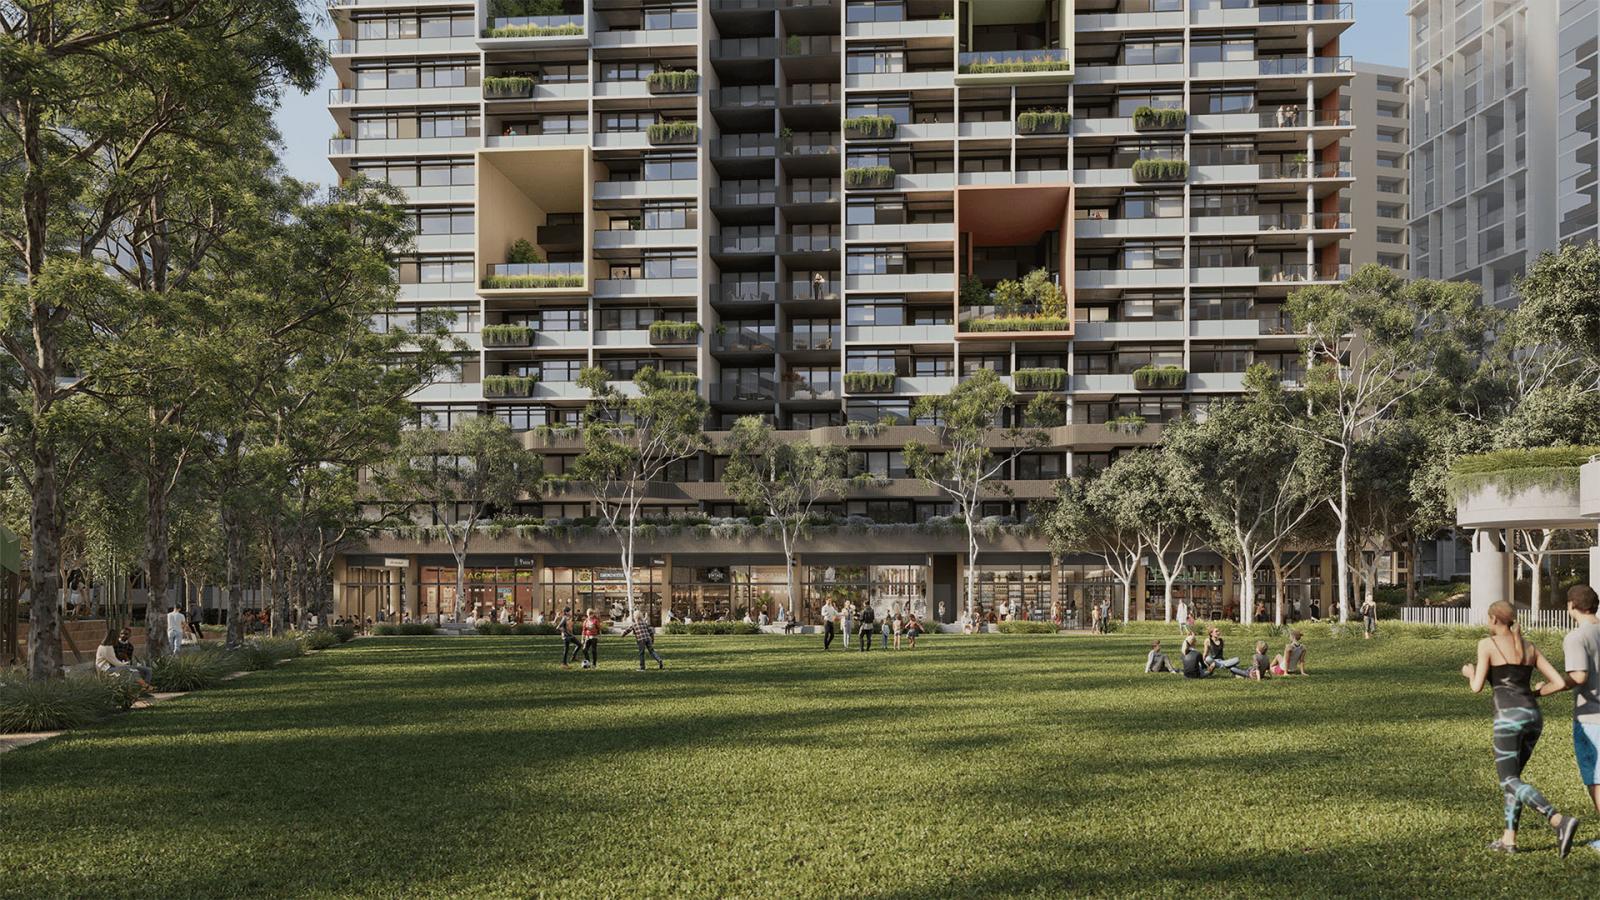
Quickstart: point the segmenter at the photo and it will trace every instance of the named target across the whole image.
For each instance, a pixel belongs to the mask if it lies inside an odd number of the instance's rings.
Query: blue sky
[[[322,183],[332,182],[334,172],[326,160],[327,142],[333,131],[333,121],[324,108],[328,90],[335,85],[331,70],[325,72],[319,88],[306,95],[292,93],[286,96],[276,118],[284,140],[282,159],[288,175],[304,180]],[[1405,15],[1407,0],[1354,0],[1357,24],[1344,35],[1342,52],[1359,60],[1403,67],[1407,65],[1409,24]],[[331,26],[324,20],[322,28],[325,38],[334,35]]]

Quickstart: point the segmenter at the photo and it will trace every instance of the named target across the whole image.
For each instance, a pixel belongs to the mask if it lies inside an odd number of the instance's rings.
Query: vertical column
[[[1509,576],[1508,556],[1503,549],[1503,532],[1499,529],[1476,529],[1473,535],[1470,567],[1471,577],[1471,621],[1475,624],[1484,624],[1487,620],[1486,611],[1490,605],[1506,598],[1507,594],[1506,584]]]

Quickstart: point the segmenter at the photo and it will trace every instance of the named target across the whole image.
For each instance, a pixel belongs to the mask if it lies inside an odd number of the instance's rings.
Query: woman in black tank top
[[[1543,720],[1536,698],[1543,693],[1552,693],[1564,686],[1564,676],[1523,636],[1511,606],[1501,600],[1488,609],[1492,636],[1478,642],[1477,662],[1464,665],[1462,671],[1474,693],[1481,692],[1486,683],[1491,686],[1495,714],[1492,737],[1497,776],[1504,796],[1505,829],[1500,839],[1489,845],[1490,851],[1516,853],[1516,835],[1523,807],[1530,807],[1546,818],[1556,831],[1560,856],[1567,856],[1578,827],[1577,819],[1559,814],[1539,790],[1520,778],[1542,732]],[[1536,668],[1546,680],[1537,690],[1531,686],[1531,675]]]

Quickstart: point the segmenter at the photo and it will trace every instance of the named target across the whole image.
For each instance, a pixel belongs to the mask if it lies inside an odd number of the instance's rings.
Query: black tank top
[[[1488,675],[1488,682],[1493,690],[1494,707],[1498,711],[1516,708],[1538,708],[1536,697],[1530,688],[1530,681],[1534,666],[1526,664],[1507,664],[1503,665],[1490,665]]]

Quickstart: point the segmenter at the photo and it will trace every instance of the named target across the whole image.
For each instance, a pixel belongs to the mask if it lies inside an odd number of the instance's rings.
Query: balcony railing
[[[783,285],[780,302],[833,302],[839,299],[842,286],[839,281],[830,279],[819,284],[808,281],[792,281]]]
[[[841,49],[841,40],[840,36],[820,35],[790,35],[783,44],[783,56],[793,58],[808,57],[837,56]]]
[[[838,400],[841,395],[839,382],[819,382],[795,381],[783,383],[783,398],[787,400],[804,401],[817,401]]]
[[[585,274],[585,264],[580,262],[545,262],[540,263],[506,264],[490,264],[484,286],[489,289],[500,288],[574,287],[582,285]]]
[[[1261,281],[1270,283],[1285,282],[1329,281],[1342,280],[1350,276],[1350,267],[1347,263],[1335,266],[1320,266],[1313,264],[1291,264],[1264,265],[1258,267]]]
[[[835,183],[832,187],[820,189],[809,189],[797,187],[791,184],[784,195],[784,202],[788,204],[816,204],[837,203],[840,199],[839,187]]]
[[[1335,3],[1317,4],[1311,7],[1296,3],[1281,5],[1266,5],[1257,7],[1258,20],[1262,22],[1291,22],[1312,20],[1329,20],[1348,19],[1353,17],[1353,5],[1349,3]]]
[[[711,42],[710,55],[713,60],[731,60],[772,58],[776,55],[777,47],[776,39],[771,37],[739,38],[718,39]]]
[[[512,17],[498,17],[491,19],[483,36],[489,38],[510,38],[533,37],[574,36],[584,34],[585,16],[578,15],[565,15]]]
[[[724,332],[716,335],[713,344],[715,350],[726,352],[769,352],[775,349],[775,335],[741,329]]]
[[[791,85],[787,94],[785,106],[818,106],[840,103],[841,87],[835,83],[805,83]]]
[[[778,285],[774,282],[743,282],[739,283],[722,283],[714,286],[714,291],[718,302],[726,304],[745,304],[769,306],[775,301],[778,293]]]
[[[841,245],[839,234],[790,234],[783,237],[782,248],[785,253],[824,253],[837,252]]]
[[[711,93],[711,106],[722,109],[768,107],[776,105],[778,96],[777,87],[769,85],[745,85],[715,89]]]
[[[801,352],[816,351],[832,351],[841,346],[841,333],[836,329],[828,331],[808,331],[794,332],[784,335],[781,345],[782,350]]]
[[[1069,72],[1073,67],[1067,50],[1063,48],[1049,48],[1047,49],[965,52],[958,56],[958,73],[968,75],[1029,74],[1047,72]]]
[[[724,135],[712,145],[713,157],[728,158],[754,158],[775,156],[776,150],[776,141],[771,135],[741,134]]]
[[[780,143],[784,156],[789,157],[822,156],[838,155],[840,151],[839,134],[815,132],[796,134],[782,139]]]
[[[1258,73],[1262,76],[1286,76],[1310,74],[1344,74],[1353,72],[1353,58],[1348,56],[1332,57],[1297,57],[1290,57],[1257,59]]]
[[[761,379],[755,382],[733,383],[722,383],[711,385],[710,393],[712,402],[735,403],[768,402],[775,400],[778,392],[777,381],[769,379]]]
[[[777,201],[777,194],[775,186],[758,189],[747,189],[723,188],[714,198],[715,203],[725,206],[773,206]]]
[[[771,233],[749,235],[731,234],[720,234],[715,238],[714,248],[721,253],[741,253],[772,254],[776,245],[776,235]]]

